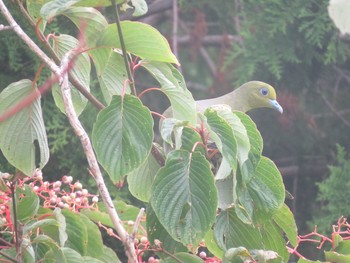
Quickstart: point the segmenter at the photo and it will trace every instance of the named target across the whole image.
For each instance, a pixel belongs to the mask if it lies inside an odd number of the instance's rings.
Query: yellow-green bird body
[[[274,88],[270,85],[266,83],[259,81],[251,81],[242,85],[238,88],[229,93],[219,97],[210,99],[200,100],[196,101],[197,111],[202,113],[208,108],[214,105],[223,104],[230,106],[232,110],[246,112],[253,109],[260,108],[271,108],[283,113],[283,109],[276,99],[276,93]],[[172,111],[169,107],[162,115],[167,118],[172,117]]]
[[[253,109],[260,108],[271,108],[283,113],[283,110],[279,103],[277,102],[275,89],[270,85],[266,83],[258,81],[251,81],[244,84],[238,88],[231,92],[222,96],[216,98],[196,101],[198,111],[203,112],[209,107],[218,104],[225,104],[229,106],[234,110],[239,111],[246,112]]]

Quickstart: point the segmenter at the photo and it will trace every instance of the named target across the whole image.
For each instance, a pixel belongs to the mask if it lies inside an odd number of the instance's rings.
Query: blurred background
[[[350,205],[347,192],[350,188],[350,109],[350,39],[336,28],[328,12],[329,0],[214,0],[149,0],[149,14],[136,18],[126,13],[122,14],[122,19],[138,20],[151,25],[158,29],[168,40],[181,65],[180,69],[184,76],[188,87],[195,99],[211,98],[227,93],[247,81],[256,80],[267,82],[276,88],[278,100],[284,109],[283,116],[272,110],[257,110],[249,113],[260,131],[264,140],[264,154],[274,161],[283,175],[286,188],[295,198],[286,202],[295,215],[300,234],[311,233],[316,223],[320,233],[329,233],[340,216],[350,215]],[[46,94],[43,99],[44,117],[50,142],[51,158],[43,173],[51,181],[59,179],[66,173],[81,181],[86,188],[90,184],[86,162],[77,140],[73,134],[64,115],[54,105],[51,94]],[[0,91],[14,81],[24,78],[33,79],[40,63],[11,32],[1,32],[0,45]],[[161,112],[169,105],[167,99],[160,94],[149,92],[143,96],[142,101],[154,111]],[[51,22],[49,30],[59,33],[77,33],[75,27],[62,17]],[[139,92],[156,85],[150,77],[140,70],[136,74],[136,85]],[[91,129],[97,110],[89,105],[80,118],[87,129]],[[36,40],[35,34],[21,17],[17,16],[19,23]],[[114,194],[127,196],[134,205],[135,200],[122,190],[116,190],[114,186],[109,185]],[[304,247],[304,254],[318,257],[316,248]],[[0,155],[0,171],[12,170]],[[91,92],[102,99],[96,80]],[[110,8],[102,8],[101,13],[111,14]],[[14,5],[10,6],[14,15],[18,14]],[[41,80],[50,74],[44,71]],[[109,22],[113,22],[112,14]],[[0,24],[4,22],[0,16]]]

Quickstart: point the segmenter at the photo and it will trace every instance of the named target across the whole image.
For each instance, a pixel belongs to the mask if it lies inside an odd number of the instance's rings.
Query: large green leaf
[[[74,65],[71,71],[73,76],[83,85],[85,89],[90,90],[90,75],[91,67],[90,60],[87,54],[84,53],[79,55],[77,59],[74,61]],[[79,45],[79,41],[75,38],[69,35],[61,34],[55,37],[53,48],[59,57],[62,58],[67,52],[72,50]],[[83,111],[87,103],[87,99],[76,89],[69,83],[71,89],[73,105],[75,110],[78,115]],[[65,114],[65,109],[62,96],[61,90],[58,84],[56,82],[53,86],[53,96],[56,104],[61,111]]]
[[[173,255],[173,257],[169,257],[166,259],[160,261],[160,263],[176,263],[180,262],[193,263],[203,263],[203,260],[197,256],[188,253],[182,252],[181,252]]]
[[[15,206],[17,218],[21,223],[23,223],[29,220],[34,217],[34,216],[37,212],[39,208],[39,197],[29,185],[25,185],[22,187],[17,187],[15,192],[16,204],[16,208]]]
[[[146,159],[151,150],[153,138],[153,119],[148,108],[144,107],[139,99],[134,96],[126,94],[125,96],[113,96],[111,104],[100,112],[94,125],[92,135],[92,142],[97,155],[98,160],[110,176],[113,182],[117,182],[122,181],[125,175],[139,167]]]
[[[222,154],[224,159],[229,165],[233,171],[236,171],[237,165],[237,144],[236,140],[234,136],[233,130],[229,123],[222,117],[218,115],[218,112],[213,108],[208,108],[204,114],[207,118],[207,122],[211,130],[211,137]],[[213,131],[217,136],[212,135]],[[224,179],[223,177],[219,179]]]
[[[81,209],[81,213],[85,215],[90,219],[96,223],[101,222],[101,224],[111,227],[114,227],[113,223],[111,220],[103,202],[99,202],[98,204],[99,210],[91,209]],[[129,205],[128,205],[122,201],[114,201],[113,203],[119,216],[122,221],[135,220],[139,212],[139,208]]]
[[[49,158],[49,151],[46,132],[41,110],[40,97],[18,112],[10,118],[0,123],[0,148],[7,161],[27,175],[30,176],[38,165],[41,169],[46,164]],[[25,79],[11,84],[0,93],[0,115],[27,97],[33,92],[37,92],[32,82]]]
[[[183,244],[175,240],[170,235],[162,225],[159,221],[151,205],[149,205],[146,210],[147,214],[147,219],[146,223],[147,231],[147,235],[152,245],[156,239],[163,243],[162,244],[162,248],[166,250],[168,252],[173,254],[179,252],[186,252],[189,250]],[[165,257],[165,255],[161,253],[157,254],[161,257]]]
[[[147,59],[151,61],[158,61],[179,64],[177,59],[171,51],[169,44],[159,31],[151,26],[143,23],[138,22],[126,21],[122,21],[121,26],[124,40],[127,52],[131,53],[143,59]],[[106,29],[99,40],[97,44],[102,47],[108,47],[120,49],[121,47],[119,36],[116,25],[111,23]]]
[[[32,19],[37,23],[42,17],[40,11],[43,5],[52,0],[40,0],[42,1],[34,0],[26,0],[26,4],[27,10]],[[44,32],[47,22],[46,20],[42,21],[41,22],[39,27],[42,33],[43,32]]]
[[[93,47],[98,39],[96,36],[100,34],[108,25],[106,18],[97,10],[93,8],[89,7],[76,7],[72,6],[64,11],[62,14],[70,19],[80,30],[82,35],[85,39],[86,44],[90,47]]]
[[[247,186],[247,190],[251,199],[254,204],[255,215],[259,221],[269,220],[282,206],[284,202],[285,198],[285,190],[281,174],[275,165],[271,160],[266,157],[262,157],[257,167],[254,175],[252,179]],[[245,187],[242,185],[238,185],[238,188],[242,189]],[[243,202],[240,203],[244,204]]]
[[[283,235],[282,231],[277,227],[277,225],[272,222],[268,222],[261,227],[261,231],[263,239],[264,247],[265,250],[270,250],[274,251],[278,253],[278,258],[273,260],[274,263],[281,263],[288,262],[289,256],[289,254],[286,247],[286,242]]]
[[[256,249],[263,248],[262,236],[258,228],[248,224],[244,224],[237,216],[233,207],[224,211],[221,211],[216,220],[214,228],[214,236],[216,240],[219,247],[225,251],[230,248],[238,247],[243,246],[249,249]]]
[[[173,66],[171,64],[151,61],[142,61],[141,65],[150,72],[159,83],[163,92],[169,99],[171,103],[171,114],[175,119],[182,120],[187,120],[192,124],[196,124],[196,105],[191,93],[187,88],[183,77],[179,71]]]
[[[57,261],[55,262],[60,262],[64,263],[67,262],[62,251],[60,246],[52,239],[48,236],[44,235],[38,235],[32,240],[33,248],[34,246],[37,261],[39,261],[39,259],[43,259],[47,253],[48,254],[51,255],[51,260],[55,259]]]
[[[80,1],[81,0],[53,0],[43,5],[40,11],[41,15],[45,20],[49,20],[65,11],[67,9],[71,6]]]
[[[83,222],[86,227],[87,231],[87,238],[85,241],[87,244],[87,253],[86,255],[96,258],[100,258],[103,256],[104,248],[101,233],[99,229],[96,224],[91,221],[88,217],[80,213],[79,212],[79,217]]]
[[[297,244],[297,228],[295,220],[293,215],[288,206],[284,204],[279,210],[275,213],[273,218],[275,222],[285,233],[291,245],[296,246]]]
[[[198,152],[191,153],[183,150],[175,150],[168,154],[165,166],[160,169],[155,179],[152,190],[151,204],[160,222],[171,236],[175,239],[186,245],[191,244],[195,244],[204,236],[211,226],[215,218],[217,203],[217,194],[212,173],[208,162],[203,155]]]
[[[88,231],[87,227],[80,215],[69,210],[64,209],[62,212],[66,220],[66,230],[68,237],[67,242],[66,240],[65,246],[75,250],[75,251],[79,252],[80,255],[87,255],[87,249]]]
[[[118,95],[122,94],[123,87],[124,83],[127,78],[127,73],[125,68],[124,61],[121,55],[110,49],[104,48],[99,48],[88,51],[89,53],[94,63],[94,64],[102,93],[107,104],[110,104],[113,95]],[[130,87],[129,83],[125,83],[125,93],[130,93]]]
[[[151,190],[154,179],[156,174],[160,167],[160,165],[152,154],[149,154],[146,160],[140,167],[128,174],[127,180],[129,188],[130,193],[135,197],[144,202],[148,202],[151,196]]]
[[[263,145],[261,136],[254,123],[249,116],[244,113],[236,111],[232,112],[230,108],[221,106],[217,106],[213,109],[217,111],[218,115],[225,120],[225,124],[228,123],[233,131],[234,136],[237,144],[237,157],[243,180],[243,183],[248,183],[254,174],[256,166],[258,165],[261,156],[262,150],[262,145]],[[225,127],[219,127],[222,129]],[[229,146],[227,144],[227,149]]]

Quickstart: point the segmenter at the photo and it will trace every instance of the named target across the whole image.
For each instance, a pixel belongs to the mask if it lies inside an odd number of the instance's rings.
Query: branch
[[[317,87],[317,92],[320,96],[326,105],[329,109],[337,118],[343,122],[343,124],[347,126],[348,127],[350,127],[350,122],[347,120],[340,114],[338,112],[334,107],[322,93],[319,87]]]
[[[13,30],[13,27],[11,26],[6,26],[2,24],[0,24],[0,31],[6,31]]]
[[[217,68],[215,64],[208,53],[205,48],[201,47],[200,46],[199,51],[202,57],[206,62],[210,70],[213,77],[216,77],[217,75]],[[188,29],[184,23],[180,21],[180,25],[183,30],[188,33],[189,30]]]
[[[133,77],[131,73],[130,65],[128,55],[127,53],[123,35],[122,32],[120,21],[119,14],[115,0],[112,0],[113,12],[113,13],[115,17],[115,23],[117,27],[119,38],[121,46],[122,52],[123,57],[125,66],[130,84],[132,88],[132,93],[136,96],[137,94]]]
[[[82,126],[74,109],[72,101],[71,92],[69,85],[68,78],[68,74],[64,73],[62,77],[61,88],[66,114],[69,121],[75,133],[80,140],[89,165],[89,170],[95,181],[102,199],[106,207],[107,211],[120,238],[125,248],[125,251],[130,263],[137,263],[137,258],[134,246],[134,240],[127,232],[121,223],[121,221],[116,211],[113,203],[108,191],[105,183],[95,155],[92,147],[90,139]],[[69,68],[69,52],[62,60],[61,70],[63,73],[65,68]]]
[[[60,75],[60,70],[53,60],[50,59],[32,40],[22,29],[17,23],[12,16],[8,10],[3,2],[3,0],[0,0],[0,11],[3,15],[9,24],[13,29],[13,30],[25,43],[42,61],[43,62],[47,65],[54,74],[59,75]]]
[[[173,0],[172,7],[172,17],[173,21],[172,38],[172,44],[173,52],[176,57],[178,57],[178,47],[177,49],[178,41],[178,35],[177,37],[178,29],[178,11],[177,0]]]
[[[242,41],[242,37],[234,35],[206,35],[201,38],[201,44],[208,45],[218,46],[218,45],[222,46],[223,44],[226,45],[231,45],[232,42],[237,42],[241,43]],[[190,44],[193,38],[191,35],[187,35],[183,36],[179,36],[178,39],[178,43],[183,45]]]
[[[46,51],[50,54],[54,61],[59,66],[61,62],[60,59],[52,48],[47,40],[40,30],[36,30],[37,26],[20,1],[21,0],[16,0],[18,6],[21,13],[38,35],[39,40],[43,46]],[[81,93],[94,105],[99,109],[103,109],[105,106],[94,96],[73,76],[74,75],[69,72],[69,80],[74,87]]]

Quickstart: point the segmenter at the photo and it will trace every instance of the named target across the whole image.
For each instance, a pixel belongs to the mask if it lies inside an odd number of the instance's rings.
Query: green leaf
[[[142,105],[141,101],[137,97],[126,94],[124,97],[120,96],[113,96],[111,104],[100,112],[94,125],[92,135],[92,142],[97,155],[98,160],[107,172],[114,183],[122,181],[125,175],[139,167],[146,159],[151,150],[153,138],[153,119],[148,108]]]
[[[107,7],[112,5],[111,0],[80,0],[79,2],[75,4],[75,6],[79,6],[94,7]],[[117,5],[122,3],[126,0],[116,0],[116,3]]]
[[[45,257],[46,255],[44,254],[51,254],[51,259],[55,258],[56,262],[60,262],[64,263],[67,261],[66,260],[62,251],[58,244],[52,239],[48,236],[44,235],[37,235],[32,241],[33,246],[34,246],[37,259],[41,259]]]
[[[214,132],[217,136],[210,135],[213,139],[218,149],[219,149],[227,163],[229,164],[233,171],[236,171],[237,165],[237,144],[236,140],[234,136],[233,130],[230,125],[223,117],[219,116],[217,111],[212,107],[206,110],[204,114],[207,118],[207,122],[211,129],[210,133]]]
[[[41,211],[44,209],[40,209],[38,213],[46,218],[51,219],[51,218],[57,221],[59,225],[45,225],[41,226],[41,231],[54,240],[61,246],[65,246],[64,245],[68,238],[68,236],[66,232],[66,220],[64,216],[61,212],[61,209],[57,208],[52,212],[51,210],[47,211]]]
[[[72,263],[79,263],[84,262],[82,256],[76,251],[71,248],[67,247],[63,247],[62,250],[67,261],[67,262]]]
[[[181,137],[182,131],[184,127],[188,124],[188,121],[183,121],[172,118],[167,118],[161,122],[160,132],[162,139],[173,147],[173,141],[172,136],[174,133],[175,141],[176,143],[177,139],[177,138]]]
[[[123,88],[125,80],[128,79],[127,74],[122,56],[110,49],[104,48],[99,48],[88,51],[94,63],[96,70],[97,76],[103,96],[108,105],[110,104],[113,95],[121,95]],[[130,94],[130,87],[129,83],[125,83],[125,93]]]
[[[188,127],[184,127],[182,132],[181,141],[181,149],[187,150],[187,151],[191,152],[193,149],[194,144],[198,142],[202,142],[202,139],[198,132],[193,129]],[[206,153],[206,149],[200,145],[197,147],[196,147],[194,151],[197,151],[203,154],[204,156]]]
[[[38,221],[33,221],[26,224],[23,228],[23,235],[25,235],[29,233],[29,232],[37,229],[37,228],[49,225],[52,226],[58,226],[58,222],[56,220],[52,219],[42,219]]]
[[[22,223],[23,223],[33,218],[36,214],[39,208],[39,199],[37,195],[32,188],[28,185],[23,185],[23,187],[16,187],[15,195],[16,201],[16,208],[15,206],[17,219],[18,220]],[[11,212],[13,208],[12,205],[12,201],[11,203],[11,208],[12,206]]]
[[[262,150],[262,139],[260,134],[256,127],[255,123],[251,119],[248,115],[237,111],[233,112],[229,109],[225,107],[220,107],[215,109],[217,110],[219,116],[223,118],[231,127],[233,131],[235,139],[236,139],[238,152],[237,153],[238,160],[243,179],[243,183],[247,183],[251,179],[254,174],[255,169],[260,159]]]
[[[52,0],[40,0],[42,1],[34,0],[26,0],[26,4],[27,10],[29,14],[36,24],[40,18],[42,18],[40,11],[43,5]],[[43,32],[44,32],[47,22],[48,21],[42,20],[39,27],[42,33]]]
[[[257,228],[252,225],[244,224],[237,216],[233,208],[231,208],[224,211],[221,211],[216,220],[214,227],[214,236],[217,243],[219,247],[225,251],[230,248],[242,246],[246,247],[248,249],[253,249],[262,248],[262,236],[258,228]]]
[[[87,242],[88,236],[87,227],[84,223],[83,219],[77,214],[69,210],[64,209],[63,211],[62,209],[62,215],[64,215],[66,220],[66,230],[68,237],[67,242],[66,240],[65,246],[73,249],[78,252],[79,252],[80,255],[87,255]],[[67,256],[65,252],[66,251],[63,251],[65,255],[66,256]],[[69,262],[68,258],[67,261]]]
[[[222,179],[217,179],[215,180],[216,186],[218,193],[218,208],[224,210],[228,208],[233,206],[234,202],[234,191],[233,193],[234,184],[233,180],[235,180],[233,175],[232,174]]]
[[[252,257],[251,253],[244,247],[234,247],[236,248],[231,248],[226,251],[224,256],[223,263],[232,262],[244,262],[243,259],[251,259]]]
[[[335,248],[335,251],[338,253],[350,255],[350,240],[344,240],[339,234],[338,237],[339,241]]]
[[[103,255],[104,251],[104,247],[100,230],[99,229],[96,224],[92,222],[89,218],[84,215],[80,213],[79,216],[80,218],[83,222],[86,227],[87,231],[87,238],[85,241],[87,244],[87,254],[85,255],[90,256],[96,258],[101,258]]]
[[[108,213],[106,212],[106,208],[102,202],[98,203],[99,210],[83,209],[81,209],[81,213],[85,215],[90,219],[96,223],[100,222],[104,225],[111,227],[115,227],[111,220]],[[135,220],[139,212],[139,208],[129,205],[121,201],[114,201],[113,203],[119,216],[122,221]]]
[[[254,204],[255,214],[260,220],[269,220],[282,206],[284,202],[285,198],[285,190],[281,174],[275,165],[271,160],[266,157],[262,157],[257,167],[254,175],[252,179],[248,184],[247,189],[252,200]]]
[[[31,176],[36,167],[42,168],[48,162],[49,156],[49,151],[46,133],[42,115],[42,111],[39,97],[30,104],[18,112],[10,118],[0,123],[0,148],[7,161],[25,174]],[[25,79],[14,83],[13,83],[6,87],[0,94],[0,115],[29,96],[33,92],[38,92],[31,81]],[[40,160],[35,158],[40,156]]]
[[[325,262],[317,260],[316,261],[300,258],[299,259],[297,262],[298,263],[325,263]]]
[[[90,75],[91,67],[90,60],[87,54],[83,53],[77,57],[78,58],[74,61],[74,65],[71,71],[72,75],[81,83],[86,90],[90,91],[89,84],[90,86]],[[53,48],[59,57],[63,58],[66,53],[71,50],[75,48],[79,45],[79,41],[75,38],[69,35],[61,34],[55,37]],[[87,103],[87,99],[76,89],[69,83],[71,89],[73,105],[78,116],[84,109]],[[61,90],[58,84],[55,83],[52,90],[54,99],[57,106],[64,114],[65,110]]]
[[[40,11],[41,15],[45,20],[49,20],[56,16],[60,14],[68,8],[76,3],[80,1],[81,0],[53,0],[43,5]]]
[[[152,154],[149,154],[146,160],[140,167],[128,174],[127,179],[128,184],[130,193],[135,197],[141,201],[148,202],[151,196],[151,190],[152,186],[155,176],[159,169],[160,165]]]
[[[287,205],[283,203],[283,206],[275,213],[273,218],[275,222],[285,233],[290,243],[295,247],[297,244],[297,228],[294,216]]]
[[[83,262],[86,263],[102,263],[104,262],[100,260],[89,256],[84,256],[83,258]]]
[[[98,258],[104,262],[110,262],[117,263],[121,263],[121,262],[114,251],[110,248],[106,246],[104,246],[104,248],[103,255],[100,257]]]
[[[244,125],[245,132],[241,130],[241,127],[237,127],[237,130],[235,125],[232,127],[236,133],[236,139],[238,143],[238,147],[240,147],[238,140],[242,140],[242,136],[248,136],[249,140],[249,146],[248,159],[243,158],[246,156],[241,156],[240,163],[241,170],[243,177],[243,182],[249,181],[253,174],[255,169],[259,162],[261,157],[263,147],[263,143],[262,138],[260,133],[257,129],[256,125],[249,116],[242,112],[237,112],[233,113],[239,118],[241,123]],[[240,150],[239,155],[240,157]]]
[[[165,259],[160,261],[162,263],[176,263],[180,262],[193,263],[203,263],[203,260],[197,256],[188,253],[182,252],[172,255],[176,258],[170,257],[169,257]]]
[[[210,252],[220,259],[222,259],[224,254],[224,252],[218,245],[215,239],[214,234],[214,232],[211,228],[207,233],[205,237],[204,236],[205,244],[205,245]]]
[[[334,263],[346,263],[350,262],[350,255],[348,255],[340,254],[334,251],[324,251],[326,261]]]
[[[273,262],[277,263],[278,261],[279,263],[288,262],[289,256],[288,250],[287,250],[286,246],[286,242],[283,236],[282,232],[277,226],[277,225],[272,222],[267,222],[260,228],[262,234],[264,246],[263,245],[264,250],[270,250],[274,251],[278,254],[278,258],[273,261]]]
[[[23,262],[29,263],[33,263],[37,262],[35,260],[36,256],[32,245],[30,239],[24,238],[23,237],[21,244],[21,250]]]
[[[146,223],[147,231],[147,235],[152,245],[153,244],[155,243],[155,240],[159,240],[162,244],[162,248],[166,250],[168,252],[173,254],[179,252],[187,252],[188,250],[183,244],[175,240],[170,235],[162,225],[159,221],[151,205],[149,205],[146,210],[147,214],[147,219]],[[164,257],[165,255],[161,253],[157,253],[160,257]]]
[[[108,25],[108,23],[106,19],[99,11],[94,8],[86,7],[74,7],[72,6],[61,13],[70,19],[76,26],[80,31],[81,35],[85,38],[85,43],[90,47],[94,47],[98,39],[96,36],[100,35],[105,29]]]
[[[211,226],[215,218],[217,203],[217,194],[212,173],[208,162],[203,155],[198,152],[190,153],[183,150],[176,150],[169,153],[165,165],[158,172],[153,185],[152,190],[151,204],[159,220],[171,236],[175,239],[186,245],[191,244],[195,244],[204,236]]]
[[[172,63],[179,64],[177,59],[171,51],[169,44],[159,31],[151,26],[143,23],[138,22],[126,21],[122,21],[121,24],[122,31],[125,44],[128,53],[131,53],[143,59],[148,59],[148,60]],[[116,25],[111,23],[106,29],[97,44],[102,47],[108,47],[120,49],[121,47],[119,36]]]
[[[171,64],[158,62],[148,61],[142,61],[141,65],[150,72],[153,77],[158,81],[161,86],[161,89],[164,93],[169,99],[171,103],[171,108],[167,110],[164,114],[167,117],[172,117],[179,120],[186,120],[190,122],[188,123],[195,124],[196,122],[196,105],[191,93],[187,88],[183,77],[179,71],[173,66]],[[165,113],[169,110],[169,114]]]
[[[134,7],[134,9],[133,16],[138,17],[136,16],[141,16],[147,13],[148,9],[148,8],[147,4],[145,0],[131,0],[131,2]]]

